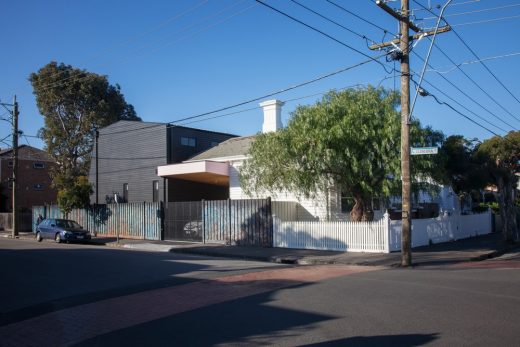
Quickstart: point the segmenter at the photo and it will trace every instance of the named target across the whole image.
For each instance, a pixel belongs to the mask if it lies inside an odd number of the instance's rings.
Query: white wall
[[[412,247],[424,246],[433,243],[438,243],[451,241],[479,235],[487,234],[492,232],[492,220],[491,211],[480,214],[466,215],[462,215],[455,213],[444,213],[437,218],[427,219],[412,219]],[[402,223],[400,220],[390,221],[390,251],[397,251],[401,249],[401,233]]]
[[[357,222],[337,221],[333,222],[315,221],[283,221],[278,218],[274,218],[273,229],[273,246],[284,248],[314,249],[359,252],[376,252],[385,253],[393,251],[399,251],[401,247],[401,221],[390,221],[386,215],[380,221],[366,222]],[[491,211],[482,214],[462,215],[444,214],[438,218],[428,219],[412,220],[412,247],[424,246],[433,243],[440,243],[485,234],[492,232],[492,226]]]

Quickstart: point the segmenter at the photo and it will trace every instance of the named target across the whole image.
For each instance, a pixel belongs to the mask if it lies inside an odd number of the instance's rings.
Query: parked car
[[[202,235],[203,225],[202,221],[190,221],[184,225],[183,230],[186,237],[193,239],[198,239],[202,240]]]
[[[91,238],[90,232],[84,229],[76,222],[72,220],[62,219],[45,219],[36,227],[36,239],[39,243],[44,239],[54,239],[57,243],[75,241],[89,241]]]

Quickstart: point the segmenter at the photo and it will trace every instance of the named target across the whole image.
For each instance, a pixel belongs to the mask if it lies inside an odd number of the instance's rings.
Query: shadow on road
[[[196,276],[197,272],[218,273],[212,264],[216,260],[210,260],[206,257],[166,253],[138,252],[105,248],[47,244],[43,243],[16,249],[0,248],[0,257],[4,266],[0,266],[0,276],[3,280],[0,289],[0,326],[28,319],[32,317],[78,305],[149,290],[189,283],[199,280]],[[247,268],[252,272],[273,267],[271,265]],[[185,274],[196,273],[191,278]]]
[[[414,334],[392,335],[368,336],[359,336],[313,344],[303,345],[307,347],[327,347],[346,346],[369,347],[391,346],[410,347],[421,346],[431,342],[439,338],[439,334],[434,333],[432,334]]]
[[[334,316],[274,306],[269,304],[275,298],[277,290],[268,292],[209,306],[141,324],[102,335],[83,341],[75,346],[112,346],[116,345],[133,346],[210,346],[222,344],[238,345],[252,343],[256,345],[276,345],[277,339],[297,339],[306,334],[307,328],[315,324],[338,318]],[[289,288],[298,288],[309,284],[294,285]]]

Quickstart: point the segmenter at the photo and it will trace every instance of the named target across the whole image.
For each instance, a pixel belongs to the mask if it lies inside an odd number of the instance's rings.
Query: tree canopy
[[[485,165],[488,172],[491,178],[490,183],[497,185],[499,207],[501,218],[503,222],[503,233],[505,241],[520,241],[520,236],[519,227],[517,221],[518,208],[515,207],[514,194],[517,186],[518,178],[517,174],[520,172],[520,131],[512,131],[503,137],[495,136],[483,142],[478,148],[478,154]]]
[[[465,197],[473,191],[483,189],[490,181],[490,176],[484,165],[483,157],[477,154],[479,143],[476,139],[469,140],[460,135],[452,135],[445,140],[440,150],[439,157],[441,162],[440,165],[443,169],[437,179],[445,184],[450,184],[455,193],[461,198]]]
[[[45,148],[57,164],[56,170],[52,173],[54,186],[59,190],[67,190],[68,194],[62,193],[62,196],[70,196],[79,177],[87,174],[95,135],[95,130],[113,123],[119,120],[131,120],[140,121],[132,105],[126,102],[119,85],[113,85],[109,84],[107,77],[76,68],[62,63],[50,62],[37,72],[30,75],[29,80],[31,82],[39,111],[44,118],[44,127],[40,129],[39,136],[45,141]]]
[[[368,87],[330,92],[314,105],[297,107],[293,113],[287,127],[277,132],[258,135],[249,152],[250,157],[240,170],[242,186],[246,192],[251,193],[264,191],[273,192],[286,190],[308,197],[328,191],[333,185],[354,198],[355,202],[351,215],[353,220],[370,219],[370,208],[366,202],[374,196],[387,196],[398,190],[400,173],[400,116],[397,110],[399,98],[395,92],[380,88]],[[412,135],[416,142],[427,142],[432,146],[443,140],[443,135],[428,128],[421,128],[419,122],[414,121]],[[433,166],[426,161],[418,159],[416,174]]]

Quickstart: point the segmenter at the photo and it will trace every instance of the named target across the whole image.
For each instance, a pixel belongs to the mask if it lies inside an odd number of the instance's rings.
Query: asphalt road
[[[434,268],[394,269],[340,265],[292,266],[236,260],[217,259],[179,254],[142,252],[94,246],[61,244],[4,239],[0,241],[0,346],[144,346],[223,346],[227,345],[334,346],[520,346],[520,336],[517,325],[520,318],[520,255],[514,254],[483,262],[458,264]]]

